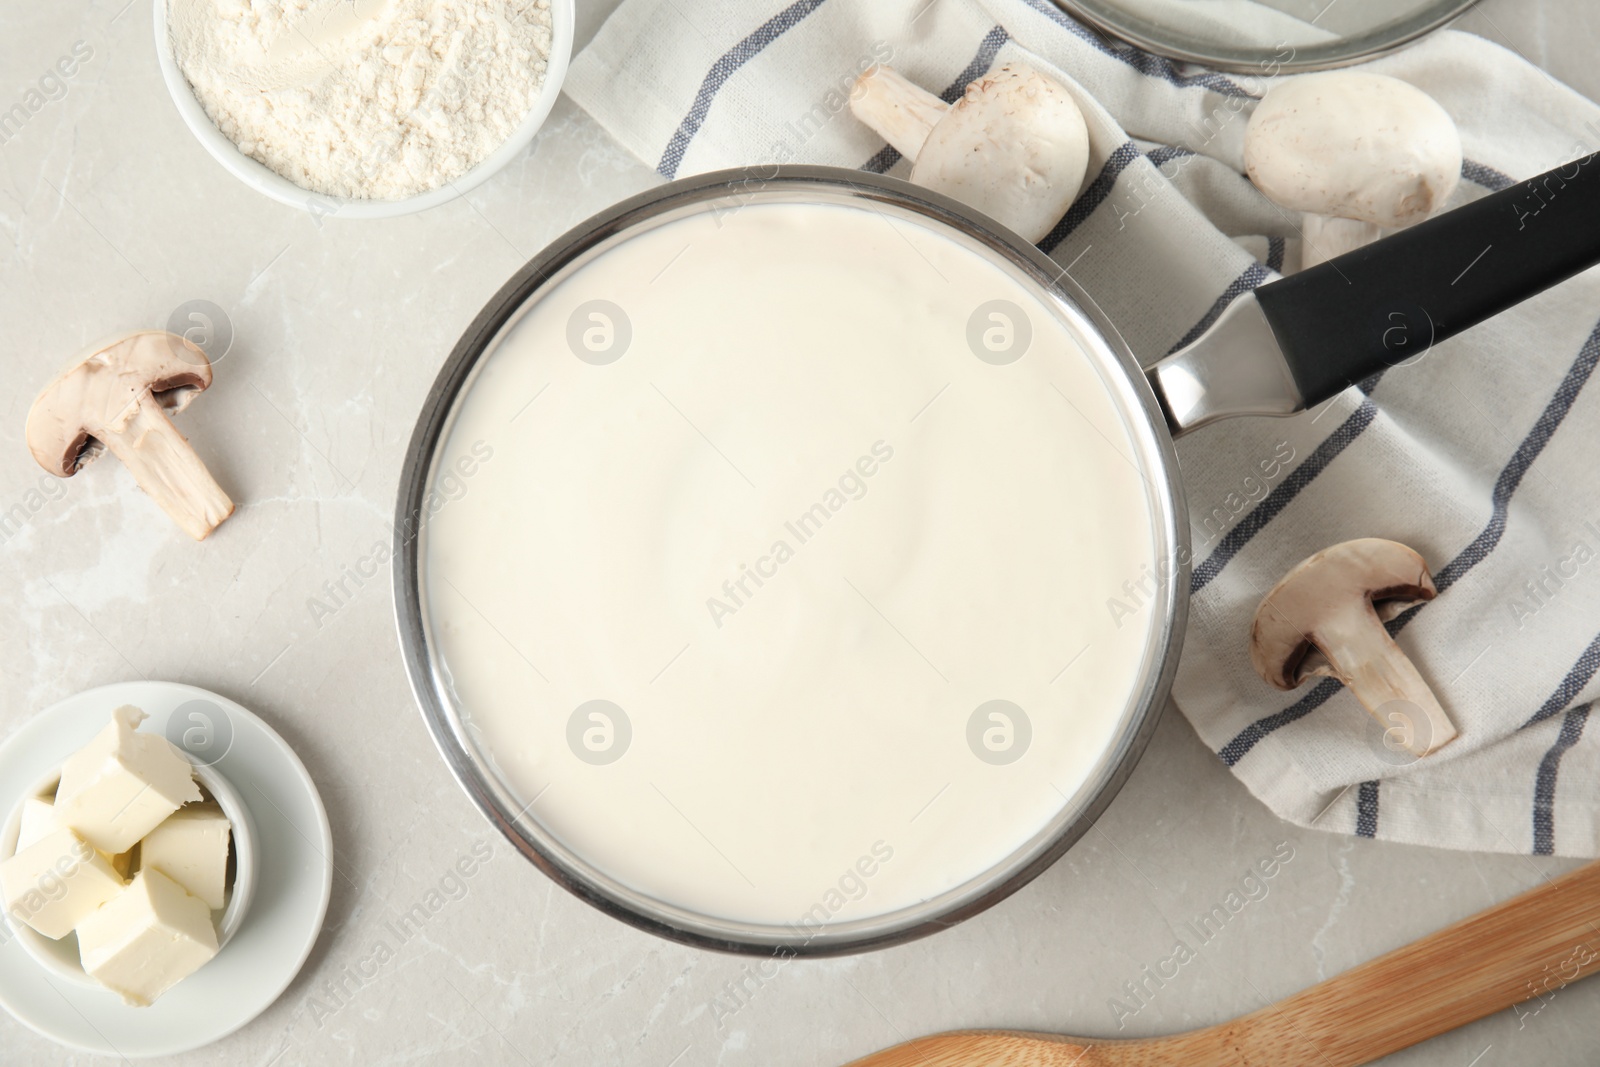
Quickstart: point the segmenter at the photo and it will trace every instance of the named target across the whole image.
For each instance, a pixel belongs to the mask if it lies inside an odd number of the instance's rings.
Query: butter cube
[[[226,871],[230,840],[231,824],[218,805],[211,803],[185,805],[145,837],[141,845],[142,868],[158,870],[215,910],[223,909]]]
[[[111,723],[86,746],[65,761],[54,809],[58,822],[72,828],[97,849],[112,855],[126,852],[185,802],[201,800],[191,765],[178,749],[160,735],[135,732],[147,715],[131,705],[114,710]]]
[[[64,937],[90,914],[123,891],[124,882],[105,858],[71,829],[58,828],[0,865],[0,888],[8,914],[52,940]]]
[[[145,866],[127,887],[77,927],[81,962],[86,972],[134,1006],[147,1006],[213,958],[219,949],[209,907],[162,873]]]
[[[42,839],[58,826],[54,814],[53,799],[46,797],[31,797],[24,799],[21,813],[19,834],[16,850],[19,851]]]
[[[40,840],[60,826],[55,818],[53,797],[31,797],[24,800],[20,821],[18,841],[15,850],[19,851]],[[125,881],[128,877],[132,868],[133,852],[129,851],[116,855],[104,856],[112,867]]]

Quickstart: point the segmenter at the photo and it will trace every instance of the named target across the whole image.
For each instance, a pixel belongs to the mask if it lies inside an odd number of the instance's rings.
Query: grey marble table
[[[669,945],[608,919],[559,890],[497,839],[448,775],[415,711],[396,650],[387,582],[352,589],[330,617],[307,604],[387,536],[401,452],[437,366],[467,322],[508,275],[555,234],[656,179],[565,99],[526,156],[461,202],[390,222],[319,221],[261,198],[223,172],[188,135],[162,89],[151,41],[149,0],[5,0],[0,11],[0,109],[79,40],[93,51],[67,89],[0,144],[0,513],[22,503],[26,521],[0,529],[1,736],[42,707],[80,689],[140,676],[210,687],[260,712],[297,748],[320,785],[334,826],[337,872],[325,930],[302,974],[275,1006],[226,1042],[172,1061],[184,1064],[588,1064],[781,1067],[836,1064],[916,1034],[983,1025],[1121,1037],[1168,1033],[1237,1016],[1530,887],[1571,863],[1407,848],[1292,829],[1255,802],[1171,709],[1135,777],[1091,835],[1040,879],[993,910],[938,937],[861,957],[789,964],[765,979],[747,977],[747,961]],[[33,392],[81,345],[122,328],[163,325],[173,309],[198,298],[224,307],[237,335],[211,391],[182,424],[241,507],[211,542],[191,544],[108,462],[45,499],[20,433]],[[1535,1014],[1504,1013],[1392,1058],[1395,1065],[1593,1064],[1600,982],[1564,988]],[[1600,7],[1549,0],[1490,0],[1461,24],[1515,48],[1591,96],[1600,94]],[[1252,904],[1132,1016],[1112,1012],[1124,984],[1170,951],[1176,927],[1224,898],[1252,864],[1286,843],[1294,851],[1263,899]],[[392,960],[356,976],[389,922],[429,892],[477,841],[491,841],[494,858]],[[0,1015],[0,1060],[8,1064],[92,1061],[74,1057]],[[579,44],[590,38],[612,4],[581,4]],[[729,988],[743,983],[742,1007],[729,1014]]]

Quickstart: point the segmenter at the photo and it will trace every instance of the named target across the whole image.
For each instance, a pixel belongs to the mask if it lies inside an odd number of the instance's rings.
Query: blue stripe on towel
[[[1581,738],[1593,701],[1567,712],[1556,741],[1542,758],[1536,775],[1533,814],[1534,854],[1553,854],[1554,822],[1553,803],[1562,756]],[[1596,635],[1551,695],[1536,713],[1518,729],[1525,729],[1562,712],[1590,681],[1600,667],[1600,635]]]
[[[1468,181],[1493,191],[1497,191],[1508,187],[1514,183],[1514,179],[1492,167],[1470,160],[1463,160],[1462,177]]]
[[[1524,729],[1550,718],[1564,710],[1592,680],[1600,666],[1600,634],[1590,643],[1550,697],[1519,729]]]
[[[969,84],[988,71],[1000,49],[1011,39],[1004,27],[997,25],[986,34],[972,60],[938,96],[947,104],[953,105],[961,96]],[[891,145],[887,145],[862,165],[860,169],[875,173],[884,173],[902,158],[901,153]]]
[[[1253,722],[1226,744],[1217,754],[1228,767],[1234,766],[1262,739],[1277,729],[1299,719],[1324,703],[1343,687],[1338,681],[1330,678],[1323,678],[1302,698],[1281,711]]]
[[[859,169],[868,172],[882,174],[887,172],[901,158],[901,154],[891,145],[886,145],[865,162]]]
[[[1356,835],[1375,839],[1378,823],[1380,782],[1376,780],[1360,782],[1357,803]]]
[[[1533,810],[1533,853],[1540,855],[1551,855],[1554,851],[1554,816],[1553,805],[1560,763],[1565,753],[1575,745],[1582,736],[1592,705],[1586,704],[1567,712],[1556,741],[1541,759],[1536,777]]]
[[[1002,26],[996,25],[984,37],[971,61],[939,95],[946,104],[953,105],[964,93],[967,86],[988,71],[999,51],[1010,39],[1010,35]]]
[[[1523,477],[1561,424],[1600,358],[1600,325],[1596,326],[1536,423],[1501,472],[1492,494],[1493,510],[1487,527],[1454,559],[1435,574],[1435,585],[1441,593],[1494,550],[1504,532],[1510,499],[1520,485]],[[1332,697],[1343,686],[1331,679],[1323,679],[1305,696],[1287,708],[1251,723],[1217,752],[1227,766],[1234,766],[1267,734],[1306,715]],[[1568,676],[1569,682],[1581,675],[1584,680],[1571,690],[1574,696],[1600,667],[1600,637],[1596,638]],[[1420,603],[1385,624],[1391,636],[1397,635],[1425,605]],[[1570,696],[1557,707],[1564,707]]]
[[[1166,354],[1170,355],[1195,341],[1215,323],[1227,306],[1244,294],[1250,292],[1268,280],[1269,270],[1264,264],[1252,262],[1221,294],[1202,318],[1171,347]]]
[[[1097,176],[1082,193],[1052,230],[1037,244],[1041,251],[1049,254],[1105,201],[1112,191],[1120,174],[1142,154],[1133,141],[1127,141],[1113,151]]]
[[[1282,273],[1286,250],[1286,239],[1282,237],[1269,237],[1266,265],[1269,269],[1277,273]]]
[[[1435,586],[1441,594],[1495,549],[1503,535],[1507,524],[1511,497],[1532,465],[1561,424],[1600,360],[1600,325],[1590,336],[1533,428],[1523,440],[1499,476],[1492,494],[1492,514],[1484,530],[1458,555],[1434,575]],[[1407,621],[1421,609],[1420,603],[1398,617]]]
[[[1199,154],[1184,147],[1173,145],[1159,145],[1144,154],[1158,169],[1165,163],[1174,159],[1190,157]]]
[[[1222,537],[1209,557],[1194,568],[1191,577],[1191,595],[1196,594],[1214,579],[1257,533],[1282,512],[1347,446],[1364,432],[1376,418],[1377,410],[1371,399],[1364,399],[1358,408],[1310,453],[1307,458]],[[1370,396],[1381,377],[1381,372],[1361,384],[1362,391]]]
[[[796,0],[736,44],[716,61],[705,77],[687,114],[670,140],[656,169],[664,178],[674,178],[691,141],[703,123],[718,92],[734,72],[818,8],[826,0]]]

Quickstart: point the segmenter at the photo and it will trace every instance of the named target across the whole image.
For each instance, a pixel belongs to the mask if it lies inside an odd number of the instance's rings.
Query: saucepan
[[[805,165],[723,171],[669,183],[616,205],[560,237],[513,277],[467,328],[425,399],[400,480],[392,565],[400,639],[414,695],[451,772],[493,825],[544,874],[600,910],[652,933],[705,948],[788,957],[858,952],[933,933],[980,912],[1030,882],[1083,836],[1126,780],[1150,737],[1174,677],[1188,604],[1189,530],[1172,438],[1225,417],[1293,415],[1600,261],[1600,179],[1591,156],[1239,297],[1196,342],[1144,370],[1073,278],[1036,248],[966,206],[894,178]],[[1103,588],[1138,588],[1138,617],[1105,622]],[[1063,605],[1077,596],[1102,613],[1091,625]],[[776,499],[769,529],[748,517]]]

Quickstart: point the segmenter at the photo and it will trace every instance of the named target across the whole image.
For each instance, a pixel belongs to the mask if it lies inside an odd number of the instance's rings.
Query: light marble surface
[[[1011,1027],[1112,1037],[1167,1033],[1235,1017],[1532,886],[1570,863],[1397,847],[1289,828],[1256,803],[1171,711],[1133,779],[1093,833],[1039,880],[986,914],[932,939],[856,958],[786,964],[727,1019],[712,1005],[749,961],[688,950],[611,921],[559,890],[497,840],[449,776],[415,712],[395,646],[387,580],[372,580],[319,627],[306,602],[387,537],[402,450],[435,370],[468,321],[507,276],[558,232],[656,179],[564,99],[528,155],[462,202],[391,222],[321,221],[264,200],[225,174],[186,133],[162,88],[150,39],[149,0],[9,0],[0,11],[0,110],[80,40],[94,50],[67,88],[0,148],[0,377],[0,513],[21,505],[24,523],[2,528],[0,734],[10,733],[37,709],[77,690],[133,676],[185,681],[224,693],[263,714],[299,751],[320,785],[334,825],[337,873],[325,932],[304,972],[273,1009],[225,1043],[172,1061],[185,1064],[594,1064],[784,1067],[838,1063],[914,1035],[961,1026]],[[33,393],[80,346],[116,330],[159,325],[191,298],[220,304],[237,334],[211,389],[180,422],[241,508],[208,543],[189,543],[110,460],[46,494],[20,434]],[[1535,1015],[1504,1013],[1395,1057],[1393,1064],[1591,1064],[1600,983],[1564,988]],[[1600,9],[1548,0],[1491,0],[1463,25],[1512,45],[1593,96],[1600,90],[1592,55]],[[1295,855],[1252,903],[1119,1032],[1108,1000],[1170,949],[1178,925],[1218,902],[1283,841]],[[367,968],[390,921],[424,897],[477,842],[490,842],[494,856],[391,961]],[[0,1062],[81,1062],[9,1019],[0,1016]],[[588,40],[612,4],[582,5],[578,40]]]

